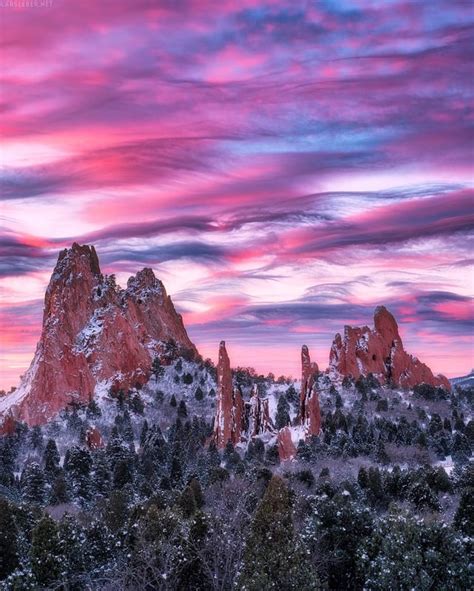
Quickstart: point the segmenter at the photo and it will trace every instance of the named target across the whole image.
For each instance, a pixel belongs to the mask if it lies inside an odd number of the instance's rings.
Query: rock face
[[[300,396],[300,419],[301,423],[305,428],[306,436],[317,435],[320,433],[321,421],[319,398],[318,392],[316,386],[316,378],[319,371],[317,363],[311,361],[309,351],[307,346],[303,345],[301,354],[302,366],[302,376]]]
[[[137,383],[144,383],[149,377],[152,361],[155,356],[164,356],[170,348],[187,349],[197,356],[197,351],[187,334],[182,321],[164,287],[149,268],[145,268],[129,279],[125,291],[116,285],[114,276],[104,276],[101,272],[97,255],[93,246],[81,246],[76,243],[61,252],[46,292],[42,332],[33,361],[16,391],[0,400],[0,416],[10,410],[16,418],[33,425],[44,423],[72,401],[87,403],[99,384],[125,389]]]
[[[214,440],[218,448],[223,449],[229,440],[235,445],[267,432],[273,432],[273,425],[270,416],[268,399],[260,398],[256,385],[252,390],[252,394],[249,402],[244,401],[240,389],[232,387],[232,375],[229,358],[225,346],[225,341],[220,342],[217,371],[217,402],[214,426]]]
[[[87,430],[86,435],[86,442],[87,446],[91,449],[98,449],[104,447],[104,443],[100,432],[97,427],[93,426]]]
[[[285,461],[293,458],[296,454],[296,448],[292,440],[291,433],[289,427],[285,427],[280,429],[277,436],[278,448],[279,457],[281,461]]]
[[[380,306],[375,309],[374,320],[374,328],[345,326],[343,338],[338,332],[335,337],[330,351],[329,372],[354,378],[371,373],[382,383],[390,383],[405,388],[411,388],[420,383],[425,383],[435,386],[442,386],[449,391],[451,386],[447,378],[442,375],[434,376],[430,368],[416,358],[408,354],[404,349],[395,318],[384,306]]]
[[[249,403],[245,404],[246,410],[246,415],[247,419],[245,431],[250,438],[273,430],[273,424],[270,417],[269,407],[269,403],[268,399],[259,397],[257,385],[254,385]]]
[[[243,403],[240,391],[233,389],[230,362],[225,345],[225,341],[220,341],[217,371],[217,403],[214,427],[214,437],[218,448],[223,448],[230,441],[235,444],[240,442],[243,411]]]

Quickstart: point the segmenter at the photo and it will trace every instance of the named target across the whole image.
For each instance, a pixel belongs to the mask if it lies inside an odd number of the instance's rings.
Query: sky
[[[22,0],[0,4],[0,153],[1,175],[0,235],[0,389],[16,385],[32,357],[41,329],[43,296],[59,250],[75,242],[95,244],[104,273],[115,273],[120,284],[142,267],[150,266],[164,283],[201,353],[216,360],[219,340],[226,339],[232,365],[254,366],[259,372],[299,375],[300,346],[305,343],[322,369],[327,366],[331,339],[347,325],[371,325],[374,307],[384,303],[397,319],[406,349],[448,377],[468,373],[474,364],[473,321],[473,154],[474,4],[469,0],[328,0],[308,1],[218,0],[129,1],[35,0],[36,6],[21,7]]]

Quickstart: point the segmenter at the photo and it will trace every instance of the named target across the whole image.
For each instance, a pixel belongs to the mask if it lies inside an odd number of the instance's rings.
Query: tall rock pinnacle
[[[230,441],[235,444],[240,442],[241,430],[243,415],[243,401],[239,389],[234,392],[232,384],[232,376],[229,359],[225,345],[225,341],[220,341],[219,354],[217,369],[217,383],[218,387],[217,396],[217,405],[214,428],[214,435],[217,447],[222,448]]]
[[[317,363],[311,361],[309,351],[307,346],[303,345],[301,354],[302,366],[302,374],[300,398],[300,418],[301,424],[305,426],[307,436],[315,435],[319,435],[321,424],[319,398],[316,385],[316,378],[319,371]]]
[[[339,333],[335,336],[330,352],[329,371],[344,376],[351,376],[356,379],[360,376],[372,373],[382,383],[389,383],[405,388],[411,388],[420,383],[425,383],[451,389],[448,379],[442,375],[434,376],[430,368],[416,358],[408,354],[404,349],[395,318],[384,306],[378,306],[374,314],[374,328],[345,326],[343,338]]]
[[[45,300],[42,332],[32,363],[16,391],[0,400],[0,418],[8,412],[32,425],[44,423],[71,402],[87,403],[94,393],[98,384],[127,388],[138,382],[143,384],[149,376],[153,358],[165,352],[169,341],[173,340],[179,348],[189,350],[196,356],[197,351],[187,334],[180,315],[176,313],[172,302],[163,285],[154,275],[152,269],[144,269],[129,279],[127,289],[123,290],[116,285],[114,277],[102,275],[95,247],[74,243],[71,248],[61,251],[45,295]]]

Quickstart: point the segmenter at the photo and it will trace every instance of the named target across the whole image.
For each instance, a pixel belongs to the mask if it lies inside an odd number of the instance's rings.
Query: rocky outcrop
[[[14,434],[16,429],[17,423],[11,412],[7,412],[0,422],[0,436],[10,436]]]
[[[101,435],[100,430],[94,426],[89,428],[86,432],[85,438],[87,446],[91,449],[98,449],[104,447],[104,442]]]
[[[307,346],[303,345],[301,354],[302,366],[302,375],[300,397],[300,422],[305,428],[306,436],[319,435],[321,424],[320,408],[316,380],[319,370],[317,363],[311,361],[309,351]]]
[[[277,440],[279,457],[281,461],[291,460],[296,454],[296,448],[292,440],[290,427],[284,427],[278,431]]]
[[[230,362],[225,345],[225,341],[220,342],[217,370],[217,403],[214,424],[214,440],[218,448],[223,449],[229,440],[235,445],[243,441],[247,441],[254,437],[269,432],[273,433],[273,424],[270,416],[268,399],[261,398],[258,393],[258,388],[253,386],[250,401],[245,402],[239,388],[232,388],[232,374],[230,366]]]
[[[258,393],[258,389],[256,385],[254,385],[249,403],[246,404],[247,428],[245,429],[249,438],[254,437],[273,430],[273,424],[270,417],[269,406],[269,402],[267,398],[261,398]]]
[[[225,345],[225,341],[220,341],[217,371],[217,403],[215,420],[214,425],[214,438],[218,448],[223,448],[230,441],[235,444],[240,442],[243,414],[243,402],[239,389],[233,389],[232,382],[232,374],[230,366],[230,362]]]
[[[137,383],[143,383],[149,378],[152,361],[155,356],[165,356],[171,348],[187,349],[195,356],[197,351],[187,334],[180,315],[176,313],[174,306],[163,285],[154,275],[151,269],[145,268],[129,279],[125,290],[116,285],[114,276],[106,276],[101,273],[98,257],[93,246],[82,246],[76,243],[61,252],[46,292],[42,332],[33,361],[16,391],[0,400],[0,416],[10,410],[16,418],[32,425],[44,423],[71,402],[87,403],[93,395],[98,385],[111,385],[125,389]]]
[[[434,376],[430,368],[416,358],[408,354],[404,349],[395,318],[384,306],[380,306],[375,309],[374,320],[374,328],[345,326],[343,338],[337,333],[330,350],[329,372],[342,376],[350,376],[356,379],[362,375],[373,374],[382,384],[389,383],[404,388],[412,388],[419,383],[425,383],[435,386],[442,386],[449,391],[451,386],[447,378],[442,375]]]

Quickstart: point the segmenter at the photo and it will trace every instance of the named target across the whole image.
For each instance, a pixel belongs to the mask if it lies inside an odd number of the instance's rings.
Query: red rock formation
[[[247,421],[248,425],[247,434],[249,438],[257,436],[266,432],[273,431],[273,425],[270,416],[268,399],[260,398],[258,393],[258,389],[256,385],[254,385],[249,403],[247,405]]]
[[[375,309],[374,320],[374,328],[345,326],[343,339],[340,334],[336,334],[330,352],[329,371],[344,376],[351,376],[356,379],[361,375],[372,373],[382,383],[390,382],[397,386],[405,388],[411,388],[420,383],[426,383],[435,386],[441,386],[450,391],[452,386],[444,375],[434,376],[430,368],[414,357],[405,352],[396,321],[391,313],[384,306],[380,306]]]
[[[244,418],[245,410],[245,405],[240,390],[235,387],[233,397],[233,426],[234,424],[233,443],[235,444],[241,442],[241,435]]]
[[[225,341],[221,341],[219,349],[219,355],[217,369],[217,404],[214,428],[214,436],[216,444],[218,448],[224,448],[229,440],[234,444],[240,442],[243,408],[243,402],[239,390],[235,395],[232,385],[232,375],[230,366],[230,362],[225,345]]]
[[[292,440],[290,428],[284,427],[278,431],[277,437],[279,457],[281,461],[285,461],[293,458],[296,454],[296,448]]]
[[[14,393],[0,399],[0,417],[10,408],[15,417],[34,425],[43,423],[71,402],[87,403],[93,395],[97,385],[114,383],[125,389],[138,382],[144,383],[149,377],[153,357],[163,355],[171,338],[180,347],[197,353],[185,330],[183,323],[163,285],[154,275],[151,269],[144,269],[128,280],[127,290],[120,289],[115,283],[114,277],[102,275],[94,247],[75,245],[61,252],[46,292],[42,333],[34,358],[19,387]]]
[[[3,417],[3,421],[0,424],[0,436],[6,436],[13,435],[15,431],[16,427],[16,422],[11,412],[9,412]]]
[[[87,430],[86,435],[86,442],[87,446],[91,449],[96,449],[104,447],[104,442],[101,435],[100,431],[97,427],[93,426]]]
[[[319,371],[317,363],[311,361],[307,345],[303,345],[301,354],[302,364],[302,376],[300,396],[300,422],[305,428],[306,436],[317,435],[320,433],[321,421],[318,390],[317,392],[315,379]]]
[[[251,400],[245,404],[239,388],[232,388],[232,377],[229,358],[225,346],[225,341],[220,342],[217,378],[218,387],[216,412],[214,426],[214,439],[218,448],[223,448],[229,440],[235,445],[243,441],[247,441],[251,438],[267,432],[273,432],[273,426],[270,415],[268,399],[259,398],[257,386],[253,386]]]

